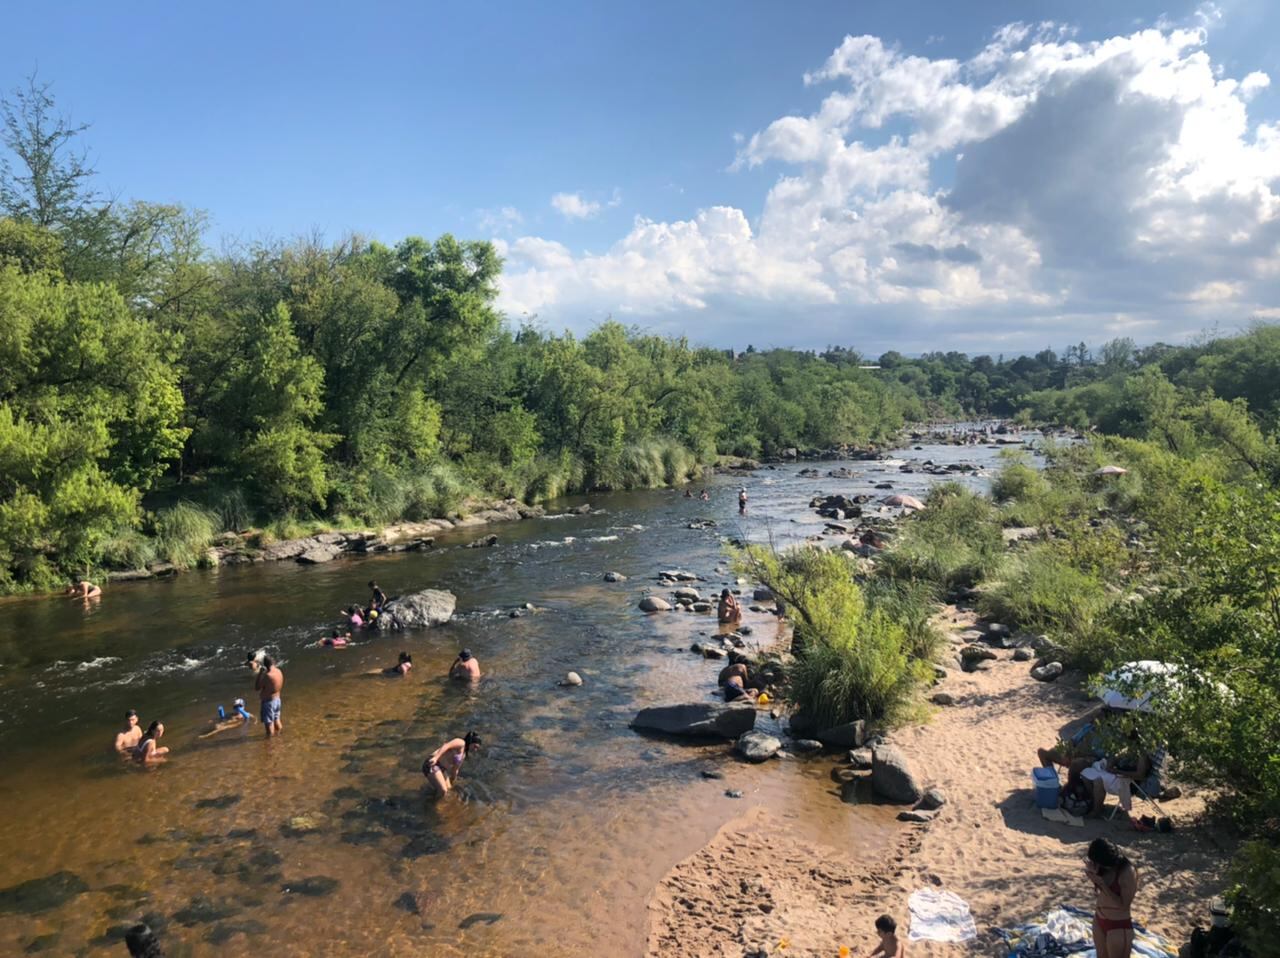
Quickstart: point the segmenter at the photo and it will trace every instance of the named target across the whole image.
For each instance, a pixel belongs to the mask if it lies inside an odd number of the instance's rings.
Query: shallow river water
[[[668,490],[596,496],[590,515],[562,515],[440,536],[434,552],[345,559],[317,567],[280,563],[185,574],[168,580],[115,585],[93,606],[56,598],[0,600],[0,880],[0,954],[124,954],[118,929],[143,916],[159,929],[169,954],[386,955],[644,954],[647,895],[665,872],[751,806],[763,805],[842,857],[872,861],[896,828],[890,808],[843,805],[829,778],[830,760],[785,759],[754,767],[734,761],[725,746],[691,746],[643,737],[627,728],[637,708],[712,696],[719,666],[687,651],[698,634],[717,630],[713,616],[679,613],[644,617],[635,606],[662,567],[699,573],[704,592],[730,583],[721,540],[728,535],[784,544],[823,529],[807,502],[817,492],[854,494],[890,480],[896,492],[921,493],[935,479],[887,463],[803,463],[708,480],[709,503]],[[393,594],[435,586],[458,595],[458,615],[444,628],[372,638],[344,651],[310,646],[338,622],[338,608],[365,599],[370,578]],[[256,713],[245,651],[265,646],[280,657],[285,675],[283,737],[264,742],[260,728],[199,740],[217,706],[243,695]],[[487,745],[463,767],[458,791],[440,803],[426,801],[420,763],[439,743],[472,728]],[[108,751],[126,707],[165,722],[171,761],[144,771]],[[984,488],[998,453],[991,447],[927,446],[912,458],[976,462],[985,473],[960,480]],[[459,648],[472,648],[486,674],[474,689],[457,688],[441,677]],[[772,614],[747,613],[752,642],[766,646],[784,634]],[[403,681],[366,674],[394,662],[401,648],[412,653],[416,671]],[[803,465],[825,472],[845,466],[855,479],[799,478]],[[739,483],[750,491],[750,515],[741,521],[734,507]],[[583,687],[563,690],[554,683],[570,668],[584,676]],[[300,835],[285,826],[296,815],[311,818],[317,830]],[[493,531],[500,537],[494,548],[468,549],[465,543]],[[512,619],[507,612],[528,602],[540,610]],[[630,577],[617,585],[601,581],[609,569]],[[702,517],[717,521],[713,529],[687,528]]]

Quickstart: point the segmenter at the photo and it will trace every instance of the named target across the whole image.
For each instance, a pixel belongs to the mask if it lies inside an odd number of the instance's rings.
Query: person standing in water
[[[129,752],[136,748],[143,735],[136,710],[130,709],[126,711],[123,729],[116,735],[114,746],[116,751],[123,753]]]
[[[368,585],[371,591],[370,609],[381,612],[387,601],[387,597],[384,591],[374,581],[370,581]]]
[[[255,678],[254,687],[260,698],[260,718],[267,738],[282,732],[282,711],[281,692],[284,680],[282,672],[270,656],[263,656],[261,668]]]
[[[475,731],[468,731],[464,737],[451,739],[438,748],[423,764],[421,771],[434,788],[438,796],[444,796],[451,790],[465,758],[481,746],[480,736]]]
[[[168,747],[160,747],[158,743],[164,732],[164,725],[157,720],[152,722],[133,750],[134,760],[145,765],[163,761],[170,751]]]
[[[474,657],[469,649],[463,649],[450,667],[449,677],[456,680],[469,681],[478,680],[481,676],[478,660]]]
[[[747,510],[748,495],[745,487],[741,487],[738,496],[738,502],[739,514],[745,517]]]

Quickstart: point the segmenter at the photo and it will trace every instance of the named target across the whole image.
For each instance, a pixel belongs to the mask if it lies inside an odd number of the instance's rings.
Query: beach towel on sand
[[[1097,958],[1092,936],[1092,912],[1070,905],[1064,905],[1035,920],[1009,929],[995,929],[1008,946],[1008,958],[1037,958],[1054,955],[1069,955],[1073,958]],[[1147,931],[1135,921],[1133,954],[1142,958],[1177,958],[1177,952],[1165,938]]]
[[[963,899],[951,892],[928,889],[921,889],[912,893],[908,902],[910,917],[909,941],[925,940],[944,942],[962,942],[976,937],[977,930],[968,905]]]

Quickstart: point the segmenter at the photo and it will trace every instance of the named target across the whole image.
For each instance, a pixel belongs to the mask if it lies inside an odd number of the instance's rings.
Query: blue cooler
[[[1051,768],[1038,767],[1033,770],[1032,774],[1034,785],[1036,807],[1052,809],[1058,808],[1060,787],[1056,770]]]

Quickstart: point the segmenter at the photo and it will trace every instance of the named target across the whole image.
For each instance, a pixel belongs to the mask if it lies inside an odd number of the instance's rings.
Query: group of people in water
[[[246,729],[256,721],[261,722],[267,739],[283,732],[282,707],[283,673],[278,663],[264,650],[248,653],[245,664],[254,674],[253,688],[260,698],[257,718],[247,708],[244,698],[236,698],[229,713],[219,704],[216,717],[199,737],[208,738],[233,729]],[[123,728],[115,735],[114,748],[116,752],[142,765],[153,765],[166,761],[171,749],[159,744],[166,728],[160,720],[153,721],[143,732],[136,709],[128,709],[125,714]],[[482,739],[475,731],[469,731],[464,737],[448,740],[423,763],[423,773],[435,794],[442,797],[451,790],[465,758],[479,748]],[[373,628],[388,600],[382,589],[370,581],[371,601],[367,607],[352,606],[344,613],[355,628]],[[478,659],[468,648],[460,651],[448,670],[450,680],[477,682],[482,675]],[[395,665],[368,674],[397,678],[408,677],[413,667],[412,654],[402,650]],[[316,644],[324,647],[345,649],[352,641],[351,632],[336,630]]]

